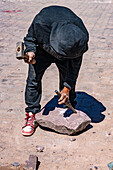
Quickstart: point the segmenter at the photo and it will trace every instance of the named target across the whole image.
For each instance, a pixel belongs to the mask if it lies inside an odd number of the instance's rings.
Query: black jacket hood
[[[32,51],[36,52],[36,45],[38,45],[48,52],[49,53],[59,59],[72,58],[76,58],[81,56],[82,54],[88,50],[88,45],[89,35],[87,30],[81,19],[69,9],[65,7],[57,6],[51,6],[45,8],[41,10],[39,14],[37,14],[35,18],[28,31],[28,33],[24,40],[26,47],[26,52],[30,51],[32,48]]]
[[[77,26],[76,25],[69,22],[63,22],[57,23],[55,22],[52,26],[52,28],[50,36],[50,45],[57,53],[66,57],[70,57],[74,56],[78,49],[81,50],[81,49],[86,43],[87,41],[88,43],[88,38],[82,30]],[[80,51],[84,53],[86,51],[82,50],[84,51]]]

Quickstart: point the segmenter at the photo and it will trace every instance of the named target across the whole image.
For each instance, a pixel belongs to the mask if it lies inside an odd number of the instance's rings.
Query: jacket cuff
[[[71,87],[68,83],[64,82],[63,85],[67,88],[71,90]]]
[[[30,49],[26,48],[24,51],[24,53],[31,52],[37,53],[35,52],[37,51],[33,48],[28,48]]]

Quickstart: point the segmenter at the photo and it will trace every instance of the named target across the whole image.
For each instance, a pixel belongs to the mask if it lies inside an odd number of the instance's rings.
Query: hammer
[[[66,102],[65,103],[68,107],[70,109],[75,113],[77,114],[77,111],[74,109],[69,100]],[[56,90],[55,89],[55,93],[59,96],[60,99],[61,96],[60,92]]]
[[[18,60],[27,59],[28,61],[29,57],[26,52],[25,54],[24,52],[24,43],[22,42],[17,42],[16,45],[16,57]],[[37,63],[36,62],[35,58],[34,60],[33,58],[33,64]]]

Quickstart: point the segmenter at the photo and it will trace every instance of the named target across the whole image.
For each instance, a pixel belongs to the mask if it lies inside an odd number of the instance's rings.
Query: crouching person
[[[41,82],[44,73],[47,68],[53,63],[55,63],[59,71],[59,76],[60,82],[59,86],[61,97],[59,100],[59,104],[63,104],[69,99],[74,108],[76,104],[74,100],[76,96],[75,91],[75,87],[82,61],[83,54],[88,50],[88,43],[89,37],[88,32],[85,26],[80,18],[69,9],[65,7],[59,6],[51,6],[43,9],[36,15],[28,31],[28,33],[24,39],[24,42],[26,47],[25,52],[30,59],[24,61],[29,64],[29,69],[26,87],[25,96],[25,100],[27,107],[25,108],[26,116],[26,121],[25,125],[22,129],[22,134],[26,136],[32,135],[37,125],[35,118],[35,114],[38,113],[41,107],[40,103],[42,91]]]

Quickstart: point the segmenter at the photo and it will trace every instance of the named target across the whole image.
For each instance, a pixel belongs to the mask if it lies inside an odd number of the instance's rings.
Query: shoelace
[[[33,124],[35,117],[34,115],[29,116],[28,112],[26,115],[25,121],[26,119],[26,123],[25,126],[29,126],[33,127],[34,125]]]

